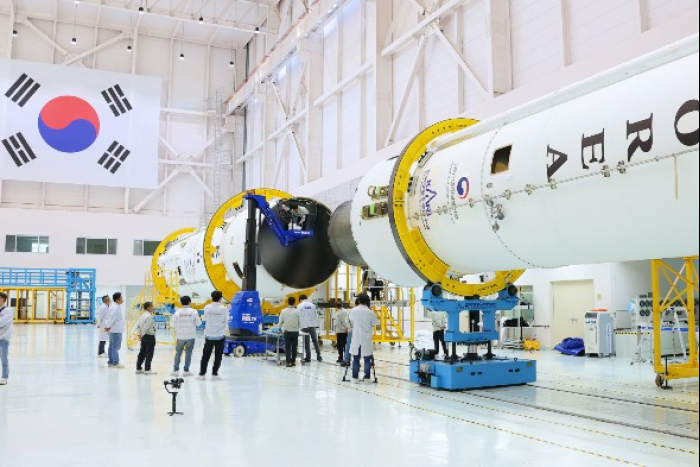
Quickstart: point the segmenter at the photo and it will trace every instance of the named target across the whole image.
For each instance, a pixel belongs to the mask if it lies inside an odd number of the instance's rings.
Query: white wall
[[[553,322],[552,283],[566,281],[581,281],[590,280],[594,281],[595,309],[603,309],[613,312],[626,312],[629,301],[637,296],[651,292],[652,288],[651,269],[651,261],[637,261],[633,262],[594,265],[573,266],[552,270],[528,270],[516,283],[520,286],[528,285],[533,286],[534,294],[535,323],[537,327],[536,333],[543,346],[549,348],[555,346],[559,342],[552,342],[552,335],[551,326]],[[681,261],[668,261],[678,268],[682,267]],[[664,294],[669,288],[667,284],[662,284],[661,290]]]
[[[381,67],[381,78],[390,77],[386,87],[372,70],[342,91],[342,95],[356,95],[356,82],[362,83],[369,98],[363,112],[356,97],[350,98],[352,109],[338,109],[340,99],[328,100],[323,107],[323,141],[319,151],[308,156],[324,160],[322,175],[294,192],[306,196],[315,196],[359,177],[376,163],[399,154],[410,138],[429,125],[447,118],[465,117],[483,120],[579,81],[698,32],[700,20],[697,2],[688,0],[638,2],[627,0],[611,2],[592,0],[510,0],[505,12],[497,8],[502,0],[481,0],[466,3],[441,19],[439,27],[462,56],[476,77],[493,97],[484,97],[473,80],[459,67],[453,53],[434,35],[428,36],[425,56],[417,68],[417,75],[402,116],[398,122],[393,144],[385,145],[388,128],[399,109],[418,48],[418,39],[414,38],[394,54],[382,58],[381,51],[424,18],[413,10],[409,1],[393,0],[393,8],[388,15],[393,24],[391,36],[376,33],[377,25],[384,21],[379,4],[368,0],[348,0],[345,7],[325,26],[322,69],[316,71],[324,77],[324,92],[338,82],[337,69],[341,67],[343,79],[357,67],[356,54],[344,55],[338,51],[344,48],[338,41],[338,31],[364,29],[368,41],[366,61],[376,69],[379,61],[389,61],[389,68]],[[353,142],[366,141],[367,150],[359,153],[355,150],[340,153],[347,143],[338,139],[347,126],[358,127],[354,122],[358,117],[372,123],[358,126],[365,130],[353,136]],[[506,47],[496,41],[504,31],[510,40]],[[366,10],[365,16],[346,13],[357,8]],[[511,92],[504,83],[512,83]],[[634,7],[647,4],[640,10]],[[257,158],[249,163],[260,163]]]
[[[119,41],[94,53],[90,53],[72,66],[158,77],[162,79],[159,157],[161,161],[158,178],[162,181],[180,167],[179,162],[186,161],[194,174],[214,192],[214,171],[205,164],[212,164],[217,154],[230,163],[235,143],[241,148],[242,140],[226,133],[217,138],[219,145],[204,146],[217,134],[213,117],[217,108],[216,98],[225,99],[235,86],[244,79],[244,54],[240,48],[234,51],[239,65],[234,68],[228,67],[234,53],[231,47],[231,31],[212,31],[209,27],[189,24],[184,42],[178,22],[155,15],[140,16],[138,32],[134,36],[138,15],[105,10],[98,15],[97,9],[83,4],[76,10],[72,2],[15,2],[20,13],[11,24],[10,2],[0,2],[0,54],[9,58],[61,65],[67,57],[49,41],[68,51],[68,58],[75,54],[86,52],[123,32],[134,38]],[[0,178],[0,239],[3,243],[7,234],[46,235],[50,237],[50,254],[0,253],[0,266],[58,268],[79,267],[96,268],[101,292],[111,294],[115,288],[128,285],[141,285],[150,267],[150,257],[133,257],[133,241],[137,239],[158,240],[183,227],[200,227],[217,206],[191,174],[184,172],[158,191],[47,183],[17,182]],[[118,256],[75,255],[75,243],[77,237],[118,238]],[[221,195],[224,200],[240,190],[241,176],[233,177],[233,167],[227,163],[221,171]],[[50,39],[45,40],[23,22],[26,18]],[[138,216],[132,210],[148,196],[152,198],[140,207]],[[73,32],[73,11],[78,13],[77,26]],[[11,38],[10,30],[18,29],[19,37]],[[78,39],[77,45],[70,45],[70,38],[75,35]],[[178,59],[181,50],[186,54],[184,62]],[[127,53],[127,44],[133,44],[133,53]],[[251,17],[242,22],[248,24],[255,19]]]
[[[160,135],[167,144],[161,142],[158,156],[164,162],[160,167],[159,177],[162,181],[176,170],[178,159],[201,164],[213,163],[216,149],[229,162],[233,156],[234,140],[231,134],[220,135],[218,148],[206,145],[213,137],[215,128],[212,116],[217,96],[221,98],[220,106],[238,82],[244,78],[243,53],[241,49],[235,50],[240,65],[233,69],[229,67],[232,51],[221,33],[209,43],[204,39],[188,37],[182,42],[178,28],[173,39],[160,31],[150,30],[161,20],[145,15],[136,40],[124,39],[87,56],[72,66],[157,77],[162,79]],[[58,13],[53,12],[53,5],[40,10],[27,10],[41,5],[36,2],[19,2],[19,13],[16,24],[10,24],[9,2],[0,3],[0,54],[9,58],[58,64],[75,54],[86,52],[123,32],[130,35],[139,15],[133,13],[131,27],[127,15],[115,16],[104,12],[98,17],[93,7],[79,7],[78,25],[73,32],[73,5],[65,10],[66,2],[44,2],[58,4]],[[86,209],[90,211],[117,213],[132,210],[154,190],[132,190],[94,186],[46,184],[3,180],[0,173],[0,208],[50,209],[67,210]],[[190,175],[184,173],[179,175],[146,203],[139,212],[151,215],[190,215],[203,217],[214,210],[213,202]],[[222,171],[223,197],[230,196],[240,187],[240,175],[234,179],[231,166],[227,164]],[[67,57],[21,22],[26,15],[33,25],[59,46],[68,51]],[[213,186],[213,169],[194,165],[193,172],[208,185]],[[19,36],[13,39],[9,32],[14,28],[18,30]],[[126,46],[134,43],[134,53],[127,53]],[[70,45],[73,34],[79,39],[77,45]],[[177,58],[182,50],[186,55],[184,62]],[[93,26],[99,17],[102,21],[98,27]],[[193,36],[200,35],[189,25]],[[166,21],[164,28],[172,30]]]
[[[529,270],[515,283],[520,286],[526,285],[533,286],[533,295],[535,314],[536,335],[545,348],[551,348],[559,342],[552,342],[552,334],[551,327],[553,323],[552,282],[593,280],[595,293],[595,308],[600,309],[611,309],[612,286],[609,263],[603,265],[581,266],[574,266],[552,270]]]
[[[154,216],[75,212],[44,211],[39,215],[36,210],[10,209],[1,209],[0,214],[0,237],[3,247],[0,251],[0,266],[24,268],[95,268],[97,272],[97,285],[110,287],[143,285],[146,275],[150,271],[151,257],[133,256],[133,240],[161,240],[171,233],[182,228],[196,226],[198,217]],[[5,235],[48,235],[50,252],[46,254],[22,253],[4,253]],[[76,241],[77,237],[94,238],[116,238],[118,242],[117,255],[76,255]],[[109,289],[103,293],[110,293]]]
[[[636,261],[638,262],[618,263],[611,264],[612,294],[611,311],[626,311],[630,300],[635,297],[652,291],[651,265],[650,261]]]

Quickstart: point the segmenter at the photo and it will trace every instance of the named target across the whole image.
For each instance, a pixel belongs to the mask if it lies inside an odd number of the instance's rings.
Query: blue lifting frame
[[[11,288],[57,288],[64,289],[66,294],[66,324],[91,324],[95,322],[96,278],[96,269],[40,269],[22,268],[0,267],[0,288],[6,287]]]
[[[283,247],[287,247],[294,242],[308,238],[313,237],[313,231],[293,230],[287,230],[275,214],[269,204],[265,196],[259,195],[245,195],[244,199],[252,201],[256,203],[258,208],[263,215],[266,222],[273,231]]]
[[[440,285],[436,284],[425,288],[421,304],[428,310],[446,312],[448,317],[448,328],[445,334],[445,342],[453,345],[452,356],[443,361],[438,361],[433,351],[413,349],[410,367],[412,382],[438,389],[455,391],[493,387],[528,384],[536,381],[536,361],[505,358],[495,356],[491,351],[491,342],[498,339],[496,328],[496,310],[513,310],[518,304],[517,288],[510,286],[499,292],[497,297],[492,299],[473,298],[469,299],[446,298]],[[481,320],[481,330],[468,333],[460,331],[460,315],[463,311],[479,313]],[[457,344],[465,344],[473,347],[474,351],[461,358],[457,354]],[[475,347],[480,344],[487,344],[489,348],[487,355],[482,356],[477,355]]]
[[[229,328],[232,334],[225,342],[225,353],[239,356],[263,354],[269,350],[280,351],[272,345],[268,345],[263,332],[265,325],[276,324],[273,319],[267,319],[263,317],[260,297],[257,288],[255,256],[257,256],[257,222],[254,221],[257,211],[261,213],[281,244],[285,248],[298,241],[313,237],[313,230],[288,230],[272,209],[265,196],[248,194],[243,197],[249,202],[248,224],[246,236],[245,275],[243,290],[239,291],[232,299],[229,310]]]

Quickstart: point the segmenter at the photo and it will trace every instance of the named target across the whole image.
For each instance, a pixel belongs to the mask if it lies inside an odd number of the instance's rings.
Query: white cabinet
[[[585,315],[584,326],[584,341],[587,355],[608,356],[614,354],[614,314],[605,312],[590,312]]]

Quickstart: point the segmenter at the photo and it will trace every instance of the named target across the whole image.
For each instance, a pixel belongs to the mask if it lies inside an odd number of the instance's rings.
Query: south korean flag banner
[[[155,189],[158,184],[158,150],[161,86],[161,79],[148,77],[5,59],[0,59],[0,179],[148,189]]]

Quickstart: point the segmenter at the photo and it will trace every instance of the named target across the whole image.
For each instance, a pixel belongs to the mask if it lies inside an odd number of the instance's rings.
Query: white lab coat
[[[442,331],[447,329],[447,313],[434,311],[431,313],[431,317],[433,329],[434,332]]]
[[[105,331],[102,326],[102,323],[105,317],[109,310],[109,305],[103,303],[99,308],[96,313],[96,325],[99,331],[99,342],[107,342],[109,339],[109,333]]]
[[[109,334],[122,334],[126,331],[126,327],[125,322],[120,305],[116,303],[112,303],[109,308],[108,312],[104,314],[101,324],[102,327],[110,329]]]
[[[225,337],[228,333],[229,312],[227,308],[220,303],[211,303],[204,308],[205,333],[205,337],[210,338],[217,339],[221,337]]]
[[[174,329],[177,340],[192,340],[196,338],[197,327],[201,325],[202,321],[197,310],[194,310],[188,306],[178,310],[172,317],[170,323],[171,329]]]
[[[361,305],[350,311],[350,321],[352,325],[352,340],[349,352],[353,355],[357,355],[361,352],[363,357],[370,357],[373,353],[373,339],[375,328],[379,323],[374,311],[363,305]]]
[[[0,340],[10,341],[12,336],[13,329],[14,315],[14,311],[8,306],[4,305],[0,308]]]
[[[309,300],[305,300],[298,306],[300,323],[300,329],[319,328],[319,315],[317,307]]]

